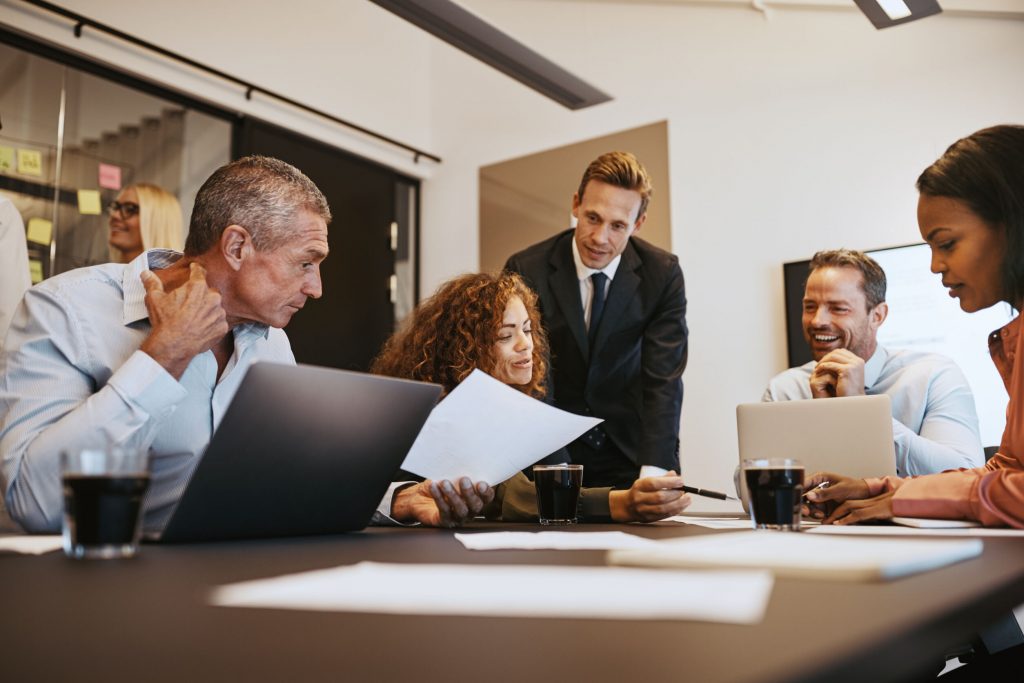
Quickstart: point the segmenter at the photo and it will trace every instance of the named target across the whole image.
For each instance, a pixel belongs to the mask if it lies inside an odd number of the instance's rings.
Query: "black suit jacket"
[[[584,321],[579,285],[572,253],[573,230],[568,230],[510,257],[505,269],[519,273],[538,295],[545,329],[551,346],[550,395],[557,407],[573,412],[604,418],[603,428],[620,450],[638,466],[651,465],[679,471],[678,434],[683,392],[681,377],[687,361],[686,301],[683,276],[676,256],[631,236],[609,289],[604,309],[591,350]]]

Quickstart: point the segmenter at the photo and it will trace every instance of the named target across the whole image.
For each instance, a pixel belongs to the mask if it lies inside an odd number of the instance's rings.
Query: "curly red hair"
[[[544,397],[548,346],[541,324],[536,295],[516,273],[502,272],[496,275],[486,273],[463,275],[442,284],[433,296],[421,302],[397,332],[390,337],[371,366],[371,373],[440,384],[446,393],[450,392],[476,368],[491,374],[497,363],[494,348],[507,304],[517,296],[526,308],[531,323],[533,343],[533,377],[528,385],[510,385],[534,398]]]

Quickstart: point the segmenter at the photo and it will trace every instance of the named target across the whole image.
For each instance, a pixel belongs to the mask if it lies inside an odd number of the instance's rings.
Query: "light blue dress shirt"
[[[939,472],[950,469],[979,467],[985,463],[973,394],[963,373],[952,360],[939,354],[900,350],[888,350],[879,345],[865,365],[865,390],[867,395],[888,394],[891,400],[897,472],[901,476],[912,476]],[[802,366],[787,370],[773,378],[763,396],[764,401],[811,399],[810,378],[816,363],[812,361]]]
[[[5,351],[0,354],[0,449],[5,499],[11,516],[30,532],[54,532],[60,529],[63,503],[60,470],[60,452],[104,445],[110,442],[151,453],[151,486],[145,500],[144,527],[147,532],[161,531],[250,364],[258,360],[295,363],[285,332],[252,322],[234,327],[234,351],[219,380],[217,362],[211,350],[194,357],[179,381],[139,348],[151,330],[140,273],[166,267],[182,256],[177,251],[149,250],[128,264],[110,264],[78,269],[48,279],[27,292],[12,321]]]

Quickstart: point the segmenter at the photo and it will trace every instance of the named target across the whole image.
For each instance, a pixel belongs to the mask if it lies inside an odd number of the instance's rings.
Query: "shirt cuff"
[[[877,478],[865,478],[864,480],[868,487],[870,497],[881,495],[883,493],[896,490],[902,486],[906,479],[892,476]]]
[[[660,467],[652,465],[643,465],[640,470],[639,476],[638,478],[656,477],[665,476],[669,471]]]
[[[899,486],[892,498],[893,514],[897,516],[942,518],[940,519],[973,519],[986,523],[982,516],[984,511],[980,508],[977,488],[981,477],[973,470],[945,472],[903,480],[903,485]]]
[[[582,521],[593,522],[605,522],[612,521],[611,516],[609,498],[612,487],[602,488],[583,488],[580,495],[577,512]]]
[[[160,416],[169,412],[181,401],[187,397],[187,390],[155,360],[143,351],[135,351],[122,366],[114,372],[108,383],[127,403],[137,406],[150,416]]]
[[[377,508],[371,521],[371,524],[385,526],[401,526],[406,527],[419,526],[419,522],[405,523],[398,521],[391,516],[393,501],[395,494],[400,490],[408,486],[414,485],[418,482],[410,481],[392,482]]]

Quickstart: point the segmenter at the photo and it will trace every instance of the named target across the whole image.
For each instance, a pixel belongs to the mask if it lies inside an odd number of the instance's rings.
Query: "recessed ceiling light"
[[[877,29],[881,29],[905,23],[942,12],[937,0],[854,0],[856,4]]]
[[[878,3],[891,20],[896,20],[901,19],[912,15],[912,11],[903,0],[878,0]]]

